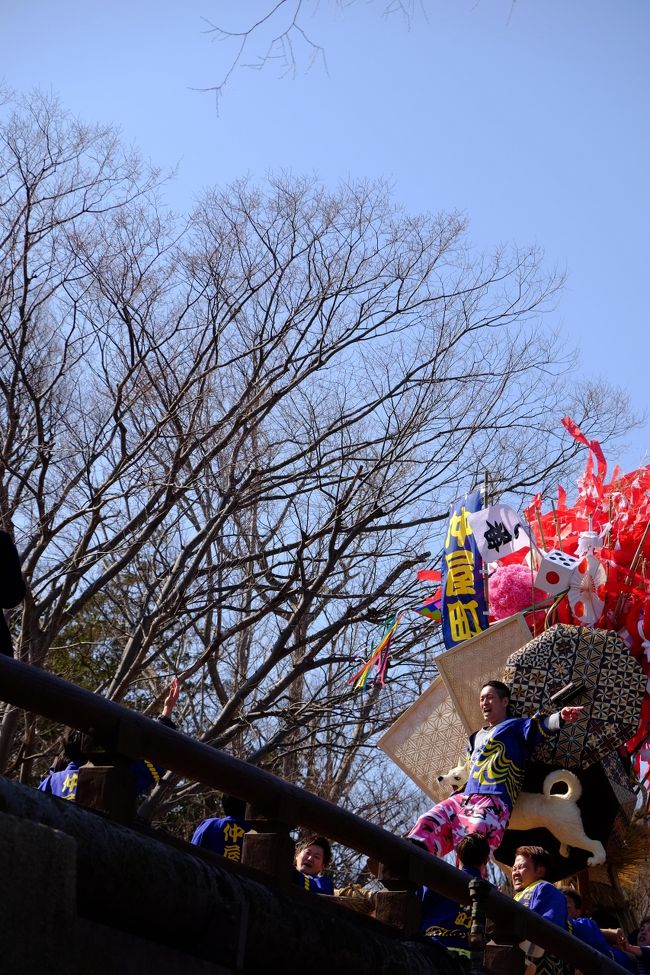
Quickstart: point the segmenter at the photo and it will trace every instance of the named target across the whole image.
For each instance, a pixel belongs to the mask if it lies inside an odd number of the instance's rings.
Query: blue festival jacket
[[[447,948],[458,950],[469,951],[469,936],[471,924],[471,907],[460,905],[454,901],[423,886],[419,888],[417,894],[422,899],[422,913],[420,927],[420,933],[435,940]],[[464,867],[462,872],[473,878],[481,878],[480,871],[474,868]]]
[[[531,718],[507,718],[492,728],[483,742],[474,750],[474,744],[477,733],[471,736],[468,749],[469,773],[464,793],[468,795],[487,794],[498,796],[511,811],[521,789],[526,765],[533,750],[540,742],[555,733],[544,726],[541,716],[536,715]]]
[[[544,880],[540,880],[514,894],[514,900],[533,911],[537,914],[558,925],[568,931],[568,918],[566,898],[563,892]]]
[[[294,869],[294,883],[301,886],[306,890],[321,894],[334,895],[334,887],[332,879],[326,876],[309,876]]]
[[[243,819],[236,817],[212,817],[201,822],[192,836],[191,843],[234,861],[240,862],[242,853],[243,837],[250,829],[249,824]]]

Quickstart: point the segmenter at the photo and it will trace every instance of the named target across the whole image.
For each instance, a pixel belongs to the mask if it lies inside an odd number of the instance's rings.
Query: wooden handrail
[[[392,874],[402,878],[409,884],[424,884],[460,903],[470,903],[469,877],[442,860],[430,855],[413,844],[354,814],[252,765],[189,737],[147,717],[35,667],[0,655],[0,697],[8,703],[91,735],[109,749],[133,759],[145,757],[184,777],[246,800],[265,812],[273,820],[309,828],[386,865]],[[528,939],[592,975],[623,975],[624,969],[560,928],[493,889],[484,902],[487,915],[499,924],[509,926],[519,941]]]

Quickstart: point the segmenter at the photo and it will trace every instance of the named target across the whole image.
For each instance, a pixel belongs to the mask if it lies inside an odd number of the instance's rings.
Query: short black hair
[[[306,836],[297,843],[296,849],[296,853],[299,853],[311,845],[319,846],[323,851],[323,862],[326,867],[331,859],[331,846],[327,838],[322,835],[311,834]]]
[[[456,852],[459,859],[463,866],[473,868],[480,868],[488,860],[490,853],[490,847],[486,838],[478,833],[472,833],[465,836],[459,841]]]
[[[222,806],[224,812],[227,817],[244,818],[246,811],[246,804],[245,800],[232,796],[224,794],[222,797]]]
[[[506,697],[510,700],[512,695],[509,687],[502,681],[495,679],[490,679],[483,683],[482,687],[490,686],[496,690],[500,698],[503,699]]]
[[[57,743],[57,754],[53,763],[52,767],[55,772],[63,771],[70,762],[80,766],[85,764],[88,760],[86,754],[82,748],[82,733],[72,728],[67,728],[61,735]]]

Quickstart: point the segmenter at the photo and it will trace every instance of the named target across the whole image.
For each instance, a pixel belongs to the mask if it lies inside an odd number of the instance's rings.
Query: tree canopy
[[[37,95],[21,106],[6,106],[0,133],[0,511],[20,550],[29,595],[13,617],[18,657],[153,714],[173,673],[184,681],[179,720],[183,730],[394,827],[405,813],[388,801],[398,788],[371,743],[435,674],[436,629],[430,624],[404,628],[390,685],[355,696],[348,684],[374,626],[418,592],[414,570],[435,561],[449,502],[489,472],[498,493],[538,490],[567,472],[578,449],[558,432],[558,417],[570,412],[585,432],[606,442],[630,422],[625,396],[598,383],[576,382],[571,356],[546,324],[561,283],[535,248],[501,248],[489,255],[474,254],[463,217],[453,213],[411,215],[400,210],[384,185],[355,183],[330,191],[306,178],[278,176],[260,186],[246,181],[206,192],[189,217],[174,216],[164,204],[165,181],[122,145],[113,130],[74,121],[53,101]],[[46,765],[51,740],[40,724],[5,706],[0,733],[1,766],[29,782]],[[150,814],[198,791],[189,782],[147,804]]]

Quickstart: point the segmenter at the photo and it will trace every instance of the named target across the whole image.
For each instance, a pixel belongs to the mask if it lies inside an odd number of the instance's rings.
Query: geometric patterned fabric
[[[397,720],[378,742],[378,746],[436,803],[448,797],[449,789],[441,790],[436,777],[445,773],[464,759],[467,745],[467,732],[459,718],[445,685],[440,677],[436,677],[430,686]]]
[[[540,709],[548,713],[558,708],[549,701],[552,695],[570,682],[581,681],[585,688],[570,704],[584,706],[584,712],[576,723],[564,726],[561,731],[538,746],[532,757],[538,762],[570,769],[586,768],[604,758],[635,735],[638,726],[646,681],[642,670],[617,634],[611,631],[561,624],[545,631],[508,657],[503,679],[512,687],[512,711],[517,716],[529,715]]]
[[[465,727],[468,736],[478,730],[483,724],[483,716],[479,705],[480,691],[487,680],[498,678],[509,657],[531,640],[531,633],[522,614],[518,614],[492,624],[484,631],[456,647],[437,655],[436,666],[449,691],[450,696]]]

